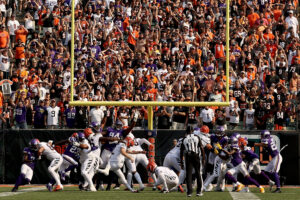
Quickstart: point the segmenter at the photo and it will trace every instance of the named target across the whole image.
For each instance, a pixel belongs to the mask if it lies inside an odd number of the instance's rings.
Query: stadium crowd
[[[179,107],[155,107],[156,129],[183,129],[188,125],[195,126],[199,123],[214,128],[222,126],[228,129],[266,129],[269,124],[269,129],[280,130],[295,124],[299,118],[299,102],[300,80],[299,71],[300,57],[298,11],[298,1],[286,0],[238,0],[230,1],[230,77],[225,76],[225,9],[226,5],[224,0],[204,0],[199,1],[181,0],[174,1],[162,0],[141,1],[137,0],[84,0],[75,2],[75,72],[74,77],[75,91],[75,100],[88,101],[204,101],[220,102],[225,100],[225,82],[229,77],[230,88],[230,107],[193,107],[189,108]],[[147,128],[147,109],[143,107],[73,107],[68,105],[70,98],[71,72],[70,68],[71,14],[70,0],[20,1],[3,0],[0,5],[0,80],[7,79],[11,81],[2,81],[2,92],[0,92],[1,120],[2,128],[84,128],[92,122],[101,122],[105,114],[108,116],[108,126],[120,120],[124,127],[128,126],[136,109],[141,112],[135,128]]]

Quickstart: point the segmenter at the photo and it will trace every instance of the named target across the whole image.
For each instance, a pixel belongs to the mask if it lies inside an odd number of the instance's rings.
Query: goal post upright
[[[69,104],[72,106],[146,106],[148,113],[148,130],[151,131],[153,130],[153,107],[158,106],[180,106],[189,107],[194,106],[198,107],[211,106],[229,106],[229,51],[230,29],[230,9],[229,5],[231,0],[226,0],[226,40],[226,44],[225,48],[226,52],[226,95],[225,102],[178,102],[156,101],[88,101],[90,102],[78,101],[79,100],[74,101],[74,75],[75,69],[74,71],[75,60],[74,53],[75,31],[75,0],[70,0],[72,1],[71,16],[71,96]]]

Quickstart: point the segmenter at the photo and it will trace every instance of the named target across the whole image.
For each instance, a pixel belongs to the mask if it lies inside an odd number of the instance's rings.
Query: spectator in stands
[[[75,99],[83,101],[171,101],[183,101],[188,98],[192,101],[212,101],[219,102],[225,100],[225,83],[228,78],[232,95],[230,102],[231,107],[221,112],[217,106],[211,107],[209,119],[203,115],[206,109],[196,107],[194,111],[184,108],[166,108],[168,114],[162,115],[162,108],[154,109],[154,117],[164,117],[166,121],[168,115],[173,128],[183,128],[188,123],[196,122],[191,118],[194,112],[201,113],[195,119],[209,123],[211,128],[215,128],[214,123],[219,126],[227,125],[229,121],[224,122],[224,115],[230,120],[230,111],[237,101],[241,111],[236,129],[240,129],[250,121],[244,120],[245,112],[249,103],[253,104],[255,128],[262,129],[268,124],[272,125],[276,117],[274,114],[279,103],[287,101],[289,106],[296,104],[294,108],[288,108],[290,114],[298,107],[300,50],[299,49],[299,31],[297,7],[299,2],[284,1],[263,3],[264,1],[245,3],[234,0],[231,4],[230,36],[231,40],[229,57],[230,63],[229,77],[226,77],[225,62],[225,2],[207,4],[192,0],[142,2],[134,0],[132,2],[120,1],[113,2],[97,1],[76,1],[75,22],[75,53],[74,86]],[[5,49],[0,57],[0,78],[13,80],[11,99],[9,105],[14,112],[19,102],[30,98],[34,110],[41,105],[37,100],[44,100],[44,107],[48,109],[51,99],[60,99],[57,105],[63,117],[68,107],[69,97],[65,96],[70,90],[71,74],[70,70],[71,40],[70,13],[70,2],[65,2],[48,0],[44,3],[37,1],[19,3],[16,11],[16,2],[10,1],[0,12],[0,49]],[[76,106],[75,128],[83,128],[87,126],[92,109]],[[107,107],[102,110],[114,110],[109,123],[114,123],[117,117],[124,120],[122,107]],[[141,115],[140,122],[144,120],[142,127],[147,127],[148,112],[146,108],[139,108]],[[127,122],[132,119],[132,110],[125,112]],[[157,120],[159,126],[167,127],[167,123]]]

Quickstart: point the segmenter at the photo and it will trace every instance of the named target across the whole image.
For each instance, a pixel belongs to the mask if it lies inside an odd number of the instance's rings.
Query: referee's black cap
[[[192,126],[187,126],[186,131],[187,134],[189,134],[193,133],[194,129]]]

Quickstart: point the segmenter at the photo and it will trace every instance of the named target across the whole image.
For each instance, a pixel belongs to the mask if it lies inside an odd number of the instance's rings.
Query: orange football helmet
[[[126,137],[125,140],[127,144],[127,147],[133,146],[134,144],[134,140],[130,137]]]
[[[93,135],[93,132],[91,128],[87,128],[85,129],[84,130],[84,134],[87,139],[92,133]]]
[[[205,134],[208,134],[209,132],[210,131],[208,126],[204,125],[200,128],[200,131]]]
[[[158,165],[154,162],[149,162],[149,164],[147,166],[147,170],[153,173],[155,170],[157,166]]]

